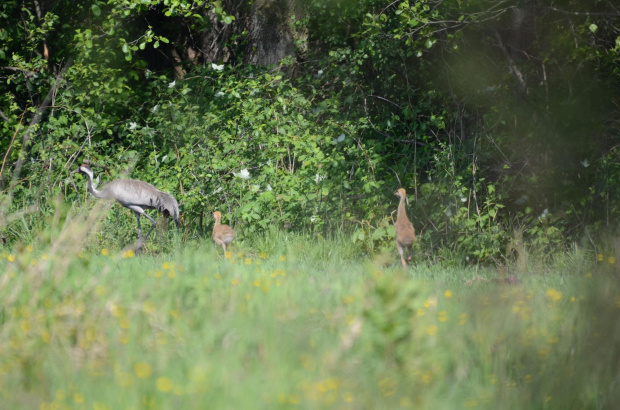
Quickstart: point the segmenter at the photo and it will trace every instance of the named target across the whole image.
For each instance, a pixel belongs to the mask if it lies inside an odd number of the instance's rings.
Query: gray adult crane
[[[161,191],[151,184],[137,180],[120,179],[114,180],[106,184],[100,191],[95,189],[92,184],[93,180],[93,172],[87,165],[83,164],[74,172],[79,172],[86,175],[88,179],[87,184],[87,188],[93,196],[99,199],[113,199],[123,206],[133,211],[136,216],[138,227],[138,239],[137,250],[141,249],[150,234],[156,226],[156,221],[144,211],[147,209],[156,209],[164,214],[164,216],[172,216],[176,224],[178,233],[180,228],[179,216],[179,212],[177,200],[170,194]],[[140,217],[142,214],[152,222],[152,226],[141,243],[142,233],[140,223]]]

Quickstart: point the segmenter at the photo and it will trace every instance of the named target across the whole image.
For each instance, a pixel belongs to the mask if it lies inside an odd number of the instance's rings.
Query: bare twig
[[[523,92],[527,92],[527,85],[522,74],[514,62],[508,51],[505,46],[498,31],[495,29],[495,36],[497,40],[499,46],[501,50],[509,64],[509,68],[512,73],[518,81],[520,85]]]

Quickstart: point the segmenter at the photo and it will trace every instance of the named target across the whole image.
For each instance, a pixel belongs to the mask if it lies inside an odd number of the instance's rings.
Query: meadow
[[[154,237],[151,249],[137,256],[132,250],[109,249],[94,241],[83,247],[84,221],[74,221],[56,232],[52,241],[40,240],[0,249],[0,398],[3,408],[20,409],[369,409],[605,409],[618,407],[620,373],[620,294],[615,255],[593,254],[577,246],[540,264],[529,258],[527,266],[481,267],[463,263],[417,260],[405,269],[400,266],[395,246],[392,252],[363,256],[356,253],[347,236],[329,238],[273,231],[252,241],[240,240],[225,254],[208,238],[173,244],[167,252],[153,252],[162,236]]]

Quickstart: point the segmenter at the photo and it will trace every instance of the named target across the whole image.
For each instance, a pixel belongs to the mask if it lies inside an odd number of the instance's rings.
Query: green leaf
[[[159,41],[155,41],[153,45],[154,48],[158,48],[160,44],[159,45]]]
[[[91,7],[92,11],[95,16],[99,16],[101,14],[101,10],[99,6],[95,4],[94,3]]]
[[[589,26],[589,30],[593,33],[595,33],[597,31],[598,27],[597,25],[593,23]]]
[[[384,236],[385,234],[385,229],[380,227],[375,230],[372,235],[372,239],[376,240]]]

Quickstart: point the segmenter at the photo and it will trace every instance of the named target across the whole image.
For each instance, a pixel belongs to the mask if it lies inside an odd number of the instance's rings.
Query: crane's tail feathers
[[[179,210],[177,200],[173,196],[169,194],[161,191],[156,204],[157,209],[166,216],[171,216],[175,222],[178,231],[180,225],[179,218]]]

